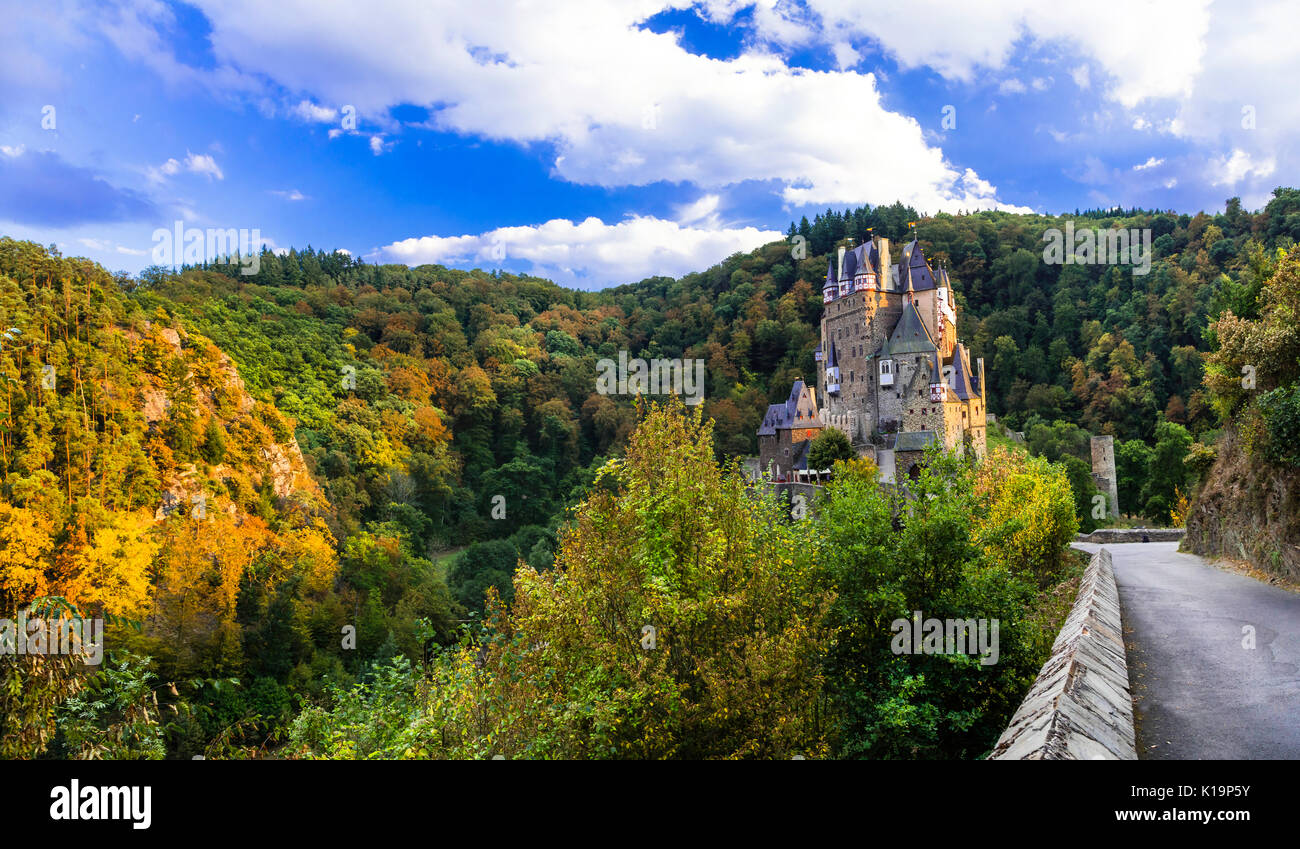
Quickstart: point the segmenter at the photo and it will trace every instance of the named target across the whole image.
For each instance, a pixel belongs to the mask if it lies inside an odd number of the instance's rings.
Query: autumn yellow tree
[[[75,553],[73,558],[75,570],[64,595],[83,608],[121,615],[136,615],[148,610],[153,594],[151,568],[160,546],[152,533],[153,519],[147,512],[111,514],[107,524],[94,531],[88,545]]]

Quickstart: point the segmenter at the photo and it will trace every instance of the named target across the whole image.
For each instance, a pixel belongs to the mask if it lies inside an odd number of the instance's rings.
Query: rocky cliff
[[[1292,581],[1300,579],[1300,472],[1272,466],[1246,452],[1240,433],[1228,428],[1216,446],[1217,457],[1193,502],[1187,521],[1187,530],[1182,549],[1205,556],[1247,561],[1254,567]]]

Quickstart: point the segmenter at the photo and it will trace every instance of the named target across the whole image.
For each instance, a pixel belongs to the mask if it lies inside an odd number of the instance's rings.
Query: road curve
[[[1163,543],[1097,544],[1078,543],[1075,547],[1091,553],[1104,546],[1112,553],[1122,612],[1126,648],[1135,709],[1137,748],[1140,759],[1300,759],[1300,594],[1213,567],[1201,557],[1177,552],[1178,542]],[[1252,628],[1255,647],[1248,648]]]

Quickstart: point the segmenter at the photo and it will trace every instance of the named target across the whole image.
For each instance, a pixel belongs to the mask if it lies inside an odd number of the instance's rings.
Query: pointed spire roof
[[[918,241],[914,238],[904,249],[903,256],[899,267],[900,281],[906,277],[905,291],[924,291],[936,288],[934,276],[926,260]]]
[[[980,397],[980,393],[972,386],[969,363],[967,361],[964,347],[959,343],[954,348],[952,374],[950,380],[950,384],[958,398],[965,401],[975,397]]]
[[[842,271],[842,278],[851,281],[857,273],[859,264],[859,250],[856,248],[845,252]]]
[[[835,286],[837,283],[834,270],[834,258],[832,257],[828,262],[828,268],[826,278],[823,289]]]
[[[929,355],[936,351],[938,347],[933,340],[914,303],[905,303],[901,316],[886,344],[882,347],[882,356],[888,357],[909,354],[924,354]]]

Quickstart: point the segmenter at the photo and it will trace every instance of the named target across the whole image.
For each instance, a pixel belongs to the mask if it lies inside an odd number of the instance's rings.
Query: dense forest
[[[114,653],[97,674],[74,674],[51,659],[4,660],[4,756],[540,756],[978,756],[989,748],[1044,657],[1076,568],[1063,549],[1078,527],[1091,528],[1088,434],[1114,434],[1125,521],[1180,522],[1211,464],[1222,427],[1255,421],[1253,449],[1270,463],[1293,463],[1297,423],[1293,246],[1300,237],[1300,191],[1280,188],[1257,214],[1230,199],[1221,215],[1101,209],[1059,217],[992,212],[924,217],[901,205],[830,212],[791,225],[788,238],[679,279],[655,278],[592,293],[509,273],[378,265],[315,249],[262,254],[256,275],[241,275],[238,262],[120,276],[31,243],[0,240],[0,369],[6,385],[0,432],[0,604],[10,613],[33,600],[111,617]],[[912,222],[928,257],[950,268],[960,312],[959,333],[989,368],[989,407],[1008,431],[1022,433],[1032,462],[997,448],[979,469],[936,455],[918,488],[949,497],[900,504],[851,463],[843,467],[816,518],[778,521],[781,506],[745,494],[732,460],[755,452],[755,431],[768,404],[786,398],[792,379],[814,375],[823,276],[832,251],[873,234],[906,239]],[[891,655],[864,636],[917,608],[1004,620],[1002,663],[990,670],[940,657]],[[701,358],[707,365],[700,415],[595,391],[596,360],[623,352],[639,358]],[[1043,262],[1043,232],[1076,217],[1097,228],[1150,229],[1154,256],[1149,275],[1116,265],[1053,265]],[[1257,367],[1264,394],[1237,397],[1227,384],[1245,363]],[[655,621],[664,651],[638,650],[642,624]],[[39,672],[46,687],[19,686]]]

